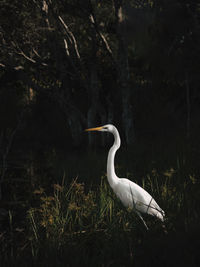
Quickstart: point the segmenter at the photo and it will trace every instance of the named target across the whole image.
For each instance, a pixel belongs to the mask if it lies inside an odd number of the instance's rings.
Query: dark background
[[[174,168],[181,176],[179,183],[184,184],[186,176],[195,178],[195,192],[199,192],[200,129],[200,6],[197,1],[164,0],[142,1],[124,1],[120,0],[106,1],[63,1],[27,1],[3,0],[0,4],[0,158],[1,162],[0,183],[1,214],[2,218],[1,233],[9,233],[8,216],[13,212],[16,222],[22,222],[28,209],[35,204],[32,192],[42,186],[48,192],[52,192],[52,184],[61,181],[64,172],[69,184],[76,176],[80,182],[85,182],[85,191],[100,186],[100,177],[106,173],[106,152],[112,143],[110,135],[99,133],[88,134],[83,131],[87,128],[112,123],[118,128],[122,139],[122,147],[116,158],[116,166],[119,176],[134,174],[140,183],[146,175],[156,169],[161,172]],[[185,236],[181,231],[180,236]]]

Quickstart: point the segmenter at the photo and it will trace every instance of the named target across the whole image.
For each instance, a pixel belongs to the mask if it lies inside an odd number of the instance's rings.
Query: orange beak
[[[102,129],[104,127],[95,127],[97,128],[93,128],[85,129],[85,131],[98,131]]]

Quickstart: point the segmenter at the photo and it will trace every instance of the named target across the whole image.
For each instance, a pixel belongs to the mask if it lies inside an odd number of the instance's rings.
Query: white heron
[[[121,143],[119,132],[115,126],[110,124],[99,127],[86,129],[85,131],[95,131],[108,132],[114,134],[114,144],[110,149],[108,154],[107,163],[107,178],[110,185],[113,190],[117,196],[121,201],[125,207],[133,209],[143,222],[146,228],[148,228],[141,214],[148,214],[153,216],[157,218],[163,222],[164,220],[164,212],[149,193],[141,187],[128,179],[124,178],[120,178],[115,174],[114,160],[116,152],[119,148]]]

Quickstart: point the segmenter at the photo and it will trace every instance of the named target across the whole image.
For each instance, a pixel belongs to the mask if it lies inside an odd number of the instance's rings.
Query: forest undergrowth
[[[57,183],[50,177],[48,182],[47,178],[35,177],[31,184],[27,183],[22,190],[19,185],[19,181],[12,184],[13,192],[12,201],[6,201],[0,210],[5,212],[1,217],[0,239],[1,259],[1,266],[40,266],[189,266],[199,266],[198,248],[200,244],[199,216],[200,212],[199,204],[200,196],[198,173],[186,168],[187,162],[178,157],[175,165],[165,169],[156,167],[153,163],[149,171],[138,180],[129,172],[125,175],[143,187],[154,197],[166,214],[164,225],[151,216],[143,216],[149,228],[148,232],[139,218],[132,212],[124,208],[110,188],[105,175],[100,175],[98,183],[81,183],[81,176],[78,176],[70,182],[65,172]],[[125,170],[117,165],[118,173]],[[35,183],[40,180],[44,182]]]

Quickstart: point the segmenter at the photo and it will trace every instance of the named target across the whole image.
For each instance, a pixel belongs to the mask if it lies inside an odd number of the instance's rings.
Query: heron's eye
[[[104,129],[108,129],[108,127],[104,127]]]

